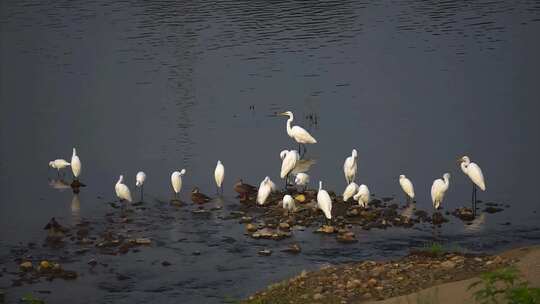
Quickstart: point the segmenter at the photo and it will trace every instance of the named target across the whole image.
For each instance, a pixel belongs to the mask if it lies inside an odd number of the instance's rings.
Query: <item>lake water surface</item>
[[[53,291],[42,296],[50,303],[216,303],[245,297],[270,283],[324,264],[396,257],[433,240],[432,228],[357,231],[358,244],[340,245],[333,238],[313,234],[311,230],[295,231],[293,238],[282,241],[255,241],[244,235],[244,226],[223,217],[239,206],[231,187],[238,177],[256,185],[267,175],[279,181],[280,150],[297,147],[285,132],[285,118],[272,115],[278,111],[293,110],[297,123],[310,130],[320,143],[310,147],[306,156],[317,161],[310,171],[312,182],[323,180],[326,188],[341,193],[345,185],[341,164],[354,147],[359,151],[359,182],[367,184],[376,196],[402,196],[398,181],[399,174],[406,174],[415,184],[419,209],[431,209],[429,193],[432,181],[448,171],[453,175],[444,205],[449,210],[470,203],[470,184],[454,160],[466,153],[483,168],[488,188],[479,199],[510,205],[504,212],[486,215],[472,227],[454,219],[437,232],[441,239],[469,250],[490,252],[540,241],[539,203],[537,195],[540,146],[540,1],[242,1],[0,1],[0,265],[15,270],[13,250],[29,242],[41,244],[46,234],[42,228],[53,215],[65,226],[84,220],[105,226],[104,214],[118,211],[110,207],[118,174],[124,174],[133,192],[136,171],[143,170],[149,175],[145,186],[147,213],[138,214],[139,224],[154,241],[153,247],[121,256],[96,256],[110,267],[89,270],[90,255],[76,256],[65,265],[82,273],[76,281],[54,281],[12,288],[9,274],[0,275],[0,288],[7,290],[9,300],[40,289]],[[226,165],[225,196],[210,203],[223,208],[205,217],[196,216],[190,203],[182,208],[169,207],[171,171],[187,168],[181,197],[187,202],[193,185],[210,194],[214,194],[213,171],[218,158]],[[69,158],[75,145],[83,162],[82,181],[88,185],[75,199],[70,190],[60,191],[49,186],[56,175],[46,164],[54,158]],[[293,256],[279,251],[289,243],[300,243],[303,253]],[[256,255],[262,247],[275,250],[270,258]],[[41,249],[45,254],[62,255],[64,250]],[[168,268],[161,265],[164,259],[172,263]],[[118,280],[119,273],[129,278]]]

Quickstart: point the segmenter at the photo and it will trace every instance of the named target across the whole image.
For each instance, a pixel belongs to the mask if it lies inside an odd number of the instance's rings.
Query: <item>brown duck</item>
[[[240,179],[234,186],[234,191],[235,191],[240,195],[240,199],[243,200],[247,200],[250,194],[253,194],[257,192],[257,188],[256,187],[249,184],[243,183],[243,179]]]
[[[194,203],[202,204],[207,202],[211,200],[211,198],[206,195],[202,193],[200,193],[199,189],[196,187],[192,189],[191,198]]]

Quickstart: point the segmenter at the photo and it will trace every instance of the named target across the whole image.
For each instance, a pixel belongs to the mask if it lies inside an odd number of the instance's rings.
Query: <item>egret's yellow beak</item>
[[[283,116],[288,116],[286,112],[281,112],[283,113],[279,113],[276,115]]]

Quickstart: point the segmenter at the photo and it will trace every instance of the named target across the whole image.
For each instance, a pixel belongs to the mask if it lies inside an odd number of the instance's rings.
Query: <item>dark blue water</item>
[[[214,302],[242,298],[272,282],[325,263],[338,263],[363,258],[377,259],[403,255],[410,246],[419,246],[433,239],[432,228],[356,231],[359,243],[347,246],[336,243],[334,238],[315,235],[308,229],[294,232],[294,238],[280,242],[251,240],[237,221],[222,219],[239,204],[231,188],[238,177],[257,185],[267,174],[277,181],[280,166],[279,151],[296,146],[285,134],[285,119],[271,116],[276,111],[293,110],[298,124],[310,130],[320,143],[309,147],[307,156],[317,161],[309,173],[314,181],[323,180],[326,188],[341,192],[346,185],[341,166],[353,147],[359,151],[359,182],[367,184],[376,196],[401,196],[397,176],[405,173],[415,184],[419,209],[430,209],[429,189],[433,180],[448,171],[453,175],[444,205],[449,210],[469,203],[471,186],[454,161],[466,153],[484,169],[488,190],[479,199],[511,205],[503,213],[485,215],[472,229],[455,220],[435,233],[445,241],[471,250],[492,251],[537,242],[540,237],[536,190],[539,162],[540,58],[540,1],[379,1],[374,3],[351,1],[115,1],[0,1],[0,263],[11,269],[17,268],[10,250],[28,242],[41,243],[45,235],[42,227],[53,215],[68,226],[83,219],[105,226],[104,214],[118,211],[110,207],[118,174],[125,174],[133,191],[136,171],[144,170],[148,176],[146,187],[148,210],[137,215],[145,235],[155,240],[153,247],[119,257],[96,256],[114,269],[87,270],[91,254],[78,257],[65,267],[80,270],[81,276],[76,282],[56,282],[12,288],[8,274],[0,277],[0,288],[7,289],[9,300],[40,289],[53,291],[42,296],[52,303],[125,303]],[[214,193],[213,170],[219,158],[226,166],[225,199],[211,203],[222,208],[205,217],[193,216],[191,204],[179,209],[169,206],[171,171],[187,168],[181,197],[188,202],[188,193],[194,185],[206,193]],[[48,161],[60,157],[68,159],[75,145],[83,162],[82,180],[88,185],[74,201],[71,191],[59,191],[48,186],[57,173],[47,169]],[[292,241],[300,243],[303,252],[295,257],[278,251]],[[259,257],[256,251],[267,247],[275,249],[271,257]],[[63,251],[51,252],[41,248],[42,254],[61,255]],[[116,273],[128,275],[129,280],[117,280]],[[168,267],[160,266],[163,259],[173,263]],[[314,114],[316,122],[305,118]]]

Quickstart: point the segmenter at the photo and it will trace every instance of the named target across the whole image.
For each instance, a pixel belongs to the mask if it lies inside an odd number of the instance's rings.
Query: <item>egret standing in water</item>
[[[282,158],[282,163],[281,167],[280,176],[283,179],[285,179],[285,186],[286,188],[289,184],[289,175],[296,165],[298,160],[301,158],[296,150],[284,150],[280,153],[280,157]]]
[[[182,186],[182,177],[186,172],[185,168],[180,171],[174,171],[171,175],[171,183],[173,188],[174,194],[175,192],[174,197],[176,198],[178,194],[181,190]]]
[[[136,187],[139,187],[140,189],[140,200],[143,201],[143,185],[146,179],[146,174],[142,171],[141,171],[136,174]]]
[[[290,110],[285,112],[278,114],[282,116],[287,116],[289,117],[287,121],[286,128],[288,136],[292,138],[297,142],[299,146],[298,150],[301,151],[301,144],[304,148],[304,152],[302,155],[307,151],[305,144],[314,144],[318,141],[307,131],[303,128],[299,126],[291,126],[292,121],[294,120],[294,115]]]
[[[352,197],[356,194],[359,188],[358,184],[354,183],[356,182],[350,182],[352,183],[348,184],[343,193],[343,201],[346,202]]]
[[[132,202],[132,199],[130,191],[127,185],[123,184],[123,175],[120,175],[118,180],[115,186],[115,189],[116,195],[119,199],[121,201],[127,200],[128,202]]]
[[[443,176],[443,179],[437,179],[433,182],[431,190],[431,194],[433,205],[436,210],[439,209],[442,202],[444,198],[445,194],[449,187],[450,174],[446,172]]]
[[[225,170],[224,166],[220,160],[218,160],[217,163],[214,173],[214,176],[217,187],[217,192],[219,193],[221,189],[221,193],[223,193],[223,189],[222,187],[224,179],[225,174]]]
[[[260,184],[258,191],[257,198],[256,200],[259,205],[263,205],[266,201],[272,191],[272,186],[270,182],[270,179],[267,175],[265,178]]]
[[[358,202],[361,207],[365,208],[368,206],[370,199],[370,192],[368,187],[364,184],[363,184],[359,186],[358,191],[354,196],[353,198]]]
[[[322,181],[319,181],[319,188],[317,196],[317,204],[318,208],[322,210],[327,220],[331,220],[332,218],[332,212],[331,214],[332,206],[332,201],[327,191],[323,189],[322,188]]]
[[[82,166],[80,159],[77,154],[76,152],[76,148],[73,148],[73,151],[71,161],[71,166],[73,175],[75,180],[78,180],[79,177],[81,172]]]
[[[353,149],[352,152],[351,156],[347,157],[344,163],[343,167],[344,173],[347,183],[348,184],[354,182],[356,176],[357,170],[357,158],[358,158],[356,149]]]
[[[70,166],[70,163],[63,159],[55,159],[54,161],[50,161],[49,164],[50,167],[56,169],[57,169],[57,172],[59,176],[60,174],[60,170]]]
[[[457,161],[460,163],[461,169],[470,179],[473,185],[472,196],[472,204],[473,214],[476,214],[476,208],[477,196],[476,198],[477,187],[484,191],[486,188],[483,174],[481,168],[475,163],[470,161],[470,158],[467,156],[463,156]]]
[[[412,201],[414,201],[415,194],[414,192],[414,188],[412,182],[404,175],[400,175],[399,178],[399,183],[402,189],[406,195],[407,199],[407,203],[409,203]]]

